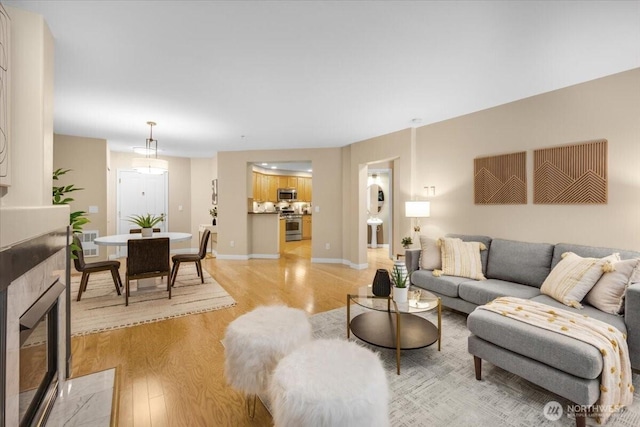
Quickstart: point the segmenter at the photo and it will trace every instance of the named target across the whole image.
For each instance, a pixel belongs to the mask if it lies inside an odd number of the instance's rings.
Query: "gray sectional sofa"
[[[605,257],[617,251],[622,259],[640,258],[640,252],[560,243],[552,244],[520,242],[481,236],[451,234],[447,237],[458,237],[465,241],[480,241],[489,249],[481,252],[483,271],[487,280],[480,281],[458,277],[446,276],[434,277],[431,270],[419,270],[420,250],[406,250],[406,267],[414,272],[411,277],[412,285],[428,290],[441,298],[443,305],[468,314],[467,325],[471,334],[468,339],[468,350],[475,358],[476,378],[480,379],[482,360],[486,360],[506,370],[522,377],[567,399],[578,406],[587,407],[596,403],[600,395],[599,380],[603,364],[601,355],[597,348],[576,339],[550,332],[486,310],[474,310],[477,306],[485,304],[500,296],[512,296],[536,301],[553,307],[579,312],[613,325],[627,335],[627,339],[632,368],[640,370],[640,284],[631,285],[627,288],[624,315],[608,314],[582,301],[584,308],[580,309],[569,307],[540,292],[540,288],[546,277],[559,261],[563,252],[573,252],[583,257]],[[585,419],[579,415],[576,419],[577,425],[584,425]]]

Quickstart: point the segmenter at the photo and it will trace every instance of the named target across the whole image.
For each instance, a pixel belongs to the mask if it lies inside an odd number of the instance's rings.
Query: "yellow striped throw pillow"
[[[540,290],[542,294],[545,294],[566,305],[578,308],[582,308],[580,302],[587,294],[600,278],[604,272],[613,271],[613,267],[612,263],[620,259],[617,253],[604,258],[583,258],[572,252],[566,252],[562,254],[562,259],[552,270],[543,283]]]
[[[437,269],[433,271],[433,276],[438,276],[445,275],[463,277],[479,280],[486,280],[482,270],[482,265],[480,253],[481,250],[486,250],[486,246],[482,243],[478,242],[465,242],[458,238],[441,238],[437,241],[441,248],[442,270]]]

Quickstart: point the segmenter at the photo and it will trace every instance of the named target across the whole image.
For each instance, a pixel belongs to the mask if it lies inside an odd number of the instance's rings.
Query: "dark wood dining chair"
[[[200,243],[199,252],[196,254],[177,254],[172,257],[173,262],[172,266],[170,279],[171,287],[173,287],[177,276],[180,264],[184,262],[194,262],[196,265],[197,274],[201,279],[201,283],[204,283],[201,261],[206,255],[206,250],[211,231],[207,228],[203,234]]]
[[[141,228],[133,228],[135,229],[130,229],[129,232],[131,234],[139,234],[143,231],[142,230]],[[157,233],[157,232],[161,232],[161,229],[159,228],[154,228],[153,227],[152,232]]]
[[[128,240],[127,249],[128,249],[125,288],[125,305],[128,306],[128,301],[130,294],[130,281],[156,277],[169,276],[170,272],[169,265],[169,256],[170,238],[149,238],[145,239]],[[171,291],[170,280],[167,279],[167,291],[171,300]]]
[[[86,263],[84,257],[84,253],[81,242],[78,237],[74,234],[73,239],[74,244],[79,248],[72,251],[75,255],[74,264],[77,271],[82,272],[82,276],[77,296],[77,301],[81,301],[82,293],[86,291],[89,279],[91,273],[106,271],[110,271],[112,276],[115,287],[118,295],[121,295],[122,282],[119,272],[120,262],[115,260]]]

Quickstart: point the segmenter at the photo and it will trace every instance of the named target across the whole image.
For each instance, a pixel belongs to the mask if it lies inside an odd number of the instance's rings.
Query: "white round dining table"
[[[127,242],[130,240],[138,240],[143,239],[141,233],[131,233],[129,234],[122,234],[105,236],[94,239],[94,243],[97,245],[108,246],[127,246]],[[151,237],[143,237],[146,238],[169,238],[171,243],[191,240],[193,234],[181,232],[154,232]]]

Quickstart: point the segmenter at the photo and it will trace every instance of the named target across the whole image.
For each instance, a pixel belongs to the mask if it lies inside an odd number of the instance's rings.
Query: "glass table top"
[[[417,313],[429,311],[438,307],[439,301],[438,297],[426,290],[411,286],[408,292],[408,301],[404,303],[396,303],[398,313]],[[395,310],[392,298],[384,297],[374,296],[372,292],[372,285],[367,285],[359,288],[358,293],[349,295],[350,300],[363,307],[379,311]]]

